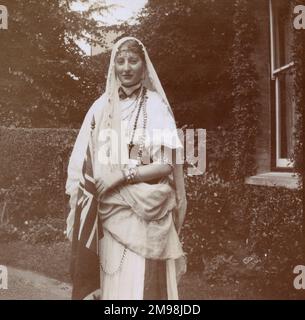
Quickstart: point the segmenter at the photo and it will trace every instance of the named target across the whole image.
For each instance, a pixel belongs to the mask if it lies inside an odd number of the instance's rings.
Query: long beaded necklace
[[[147,99],[147,95],[146,94],[147,90],[144,86],[143,88],[143,92],[142,93],[140,102],[133,127],[132,135],[131,140],[129,144],[129,158],[130,156],[132,148],[135,146],[134,141],[135,132],[137,128],[138,121],[141,109],[143,109],[143,135],[139,138],[140,142],[137,157],[138,165],[139,163],[140,165],[143,152],[145,141],[145,137],[147,121],[146,103]]]
[[[143,152],[145,144],[146,129],[147,123],[147,117],[146,102],[148,98],[147,97],[146,92],[147,94],[147,90],[144,86],[141,90],[141,98],[138,110],[133,128],[132,137],[129,146],[129,158],[130,156],[131,150],[134,145],[133,142],[134,137],[141,109],[143,109],[143,135],[138,139],[140,140],[138,152],[137,157],[138,164],[142,163],[141,162]],[[119,264],[117,268],[113,271],[106,270],[106,269],[101,262],[100,265],[104,273],[110,276],[113,276],[117,274],[120,270],[122,266],[125,259],[127,253],[127,249],[126,246],[124,246],[121,259]]]
[[[127,112],[129,108],[134,104],[135,104],[134,107],[131,112],[130,112],[125,116],[123,116],[122,120],[124,121],[128,119],[128,123],[130,122],[134,113],[138,106],[139,99],[142,93],[143,88],[142,87],[137,97],[136,98],[136,99],[131,105],[126,108],[124,108],[123,112],[126,112],[127,109]]]
[[[145,96],[145,101],[143,105],[143,133],[139,140],[140,140],[139,144],[139,148],[137,158],[138,164],[141,164],[142,159],[143,151],[145,147],[146,130],[147,124],[147,113],[146,106],[147,96]]]
[[[130,121],[131,117],[132,119],[132,115],[133,115],[135,110],[136,110],[139,99],[142,93],[142,87],[141,89],[135,100],[128,106],[124,108],[123,112],[124,112],[128,111],[134,104],[134,107],[130,113],[129,113],[124,117],[122,119],[124,122],[128,117]]]
[[[121,268],[127,252],[127,249],[125,245],[123,251],[122,256],[120,262],[118,266],[115,270],[111,272],[112,271],[106,270],[106,269],[103,265],[101,262],[100,265],[104,273],[110,276],[113,276],[119,272]]]

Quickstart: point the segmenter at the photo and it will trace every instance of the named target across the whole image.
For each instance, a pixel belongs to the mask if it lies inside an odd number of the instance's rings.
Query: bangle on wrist
[[[137,170],[134,168],[131,168],[127,169],[123,169],[122,171],[124,176],[124,180],[127,184],[131,184],[135,182],[135,179],[137,174]]]

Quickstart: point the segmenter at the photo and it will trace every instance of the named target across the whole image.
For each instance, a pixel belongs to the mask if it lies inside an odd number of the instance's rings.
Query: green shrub
[[[62,241],[66,240],[65,234],[64,229],[65,231],[65,220],[56,218],[46,217],[48,218],[37,219],[37,218],[29,221],[25,221],[25,225],[21,228],[22,232],[21,240],[32,243],[32,244],[39,243],[45,243],[49,244],[53,242]]]
[[[237,281],[246,277],[256,289],[272,296],[295,294],[293,287],[293,267],[302,262],[302,197],[301,191],[271,187],[262,187],[226,182],[213,173],[207,173],[204,178],[200,177],[188,177],[187,182],[188,209],[184,226],[182,230],[182,238],[187,256],[189,270],[200,270],[207,280],[213,282],[218,281],[222,286],[225,281],[230,282]]]
[[[208,281],[214,282],[236,281],[244,276],[259,290],[272,290],[276,292],[288,292],[292,285],[293,267],[300,263],[302,243],[302,204],[300,191],[281,188],[258,187],[230,181],[226,175],[231,164],[228,135],[222,127],[216,131],[207,133],[207,171],[204,176],[187,177],[186,184],[188,207],[186,219],[182,231],[182,240],[187,256],[189,270],[200,270]],[[0,202],[7,204],[5,211],[10,223],[0,223],[0,242],[20,239],[31,243],[61,241],[65,239],[66,199],[64,193],[65,174],[69,155],[75,139],[76,131],[66,130],[31,130],[1,129],[0,146],[3,151],[0,160]]]
[[[63,219],[51,217],[43,218],[39,218],[35,217],[31,220],[19,221],[19,225],[16,225],[11,222],[4,224],[0,225],[0,241],[4,241],[6,242],[16,240],[21,240],[33,244],[39,243],[50,244],[54,242],[59,242],[67,240],[65,234],[65,220]]]
[[[7,205],[6,210],[8,215],[12,218],[16,218],[15,222],[28,220],[33,217],[54,216],[60,217],[67,215],[67,198],[65,195],[65,183],[67,176],[67,168],[69,157],[71,151],[77,134],[77,130],[63,129],[11,129],[0,127],[0,148],[2,151],[0,155],[0,187],[7,190],[7,195],[5,200],[0,198],[0,203],[6,201]],[[219,127],[216,131],[207,131],[207,164],[209,172],[216,172],[225,177],[228,171],[229,161],[229,144],[225,144],[226,140],[227,132],[223,129]]]
[[[12,218],[23,221],[35,216],[64,216],[67,212],[66,207],[65,186],[67,162],[77,134],[77,130],[56,129],[10,129],[1,127],[0,130],[0,147],[1,151],[0,160],[0,186],[8,191],[6,197],[2,201],[6,201],[7,205],[6,209],[8,215]]]
[[[276,294],[280,296],[284,293],[296,294],[293,285],[293,277],[294,279],[293,268],[299,264],[304,264],[303,255],[304,239],[302,233],[302,196],[301,192],[297,190],[293,191],[282,188],[266,188],[259,187],[255,188],[248,188],[246,195],[251,198],[251,205],[248,210],[248,214],[251,219],[249,237],[249,249],[260,257],[261,262],[258,276],[264,288],[274,295]]]
[[[200,176],[189,177],[186,181],[188,204],[187,214],[182,234],[183,238],[184,246],[188,256],[188,263],[190,268],[202,268],[204,257],[213,256],[223,251],[223,241],[229,231],[230,221],[230,216],[227,210],[228,193],[230,192],[229,184],[221,180],[218,176],[211,174],[204,177]]]
[[[0,242],[8,242],[16,240],[20,239],[19,238],[18,228],[12,224],[8,223],[4,224],[1,224],[0,227]]]

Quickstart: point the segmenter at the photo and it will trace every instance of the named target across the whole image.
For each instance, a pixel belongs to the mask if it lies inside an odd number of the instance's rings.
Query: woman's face
[[[115,71],[117,76],[121,82],[124,87],[130,87],[139,83],[142,79],[143,74],[144,70],[144,63],[139,54],[138,54],[130,50],[129,51],[127,46],[122,45],[115,59]]]

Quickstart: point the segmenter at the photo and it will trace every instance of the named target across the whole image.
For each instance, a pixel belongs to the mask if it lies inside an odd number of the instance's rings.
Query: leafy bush
[[[296,172],[298,172],[300,176],[300,186],[304,182],[302,181],[304,174],[304,114],[305,94],[304,90],[305,76],[305,64],[304,60],[305,50],[305,38],[303,33],[301,31],[303,30],[295,30],[294,34],[293,53],[293,61],[295,61],[295,66],[293,74],[294,80],[294,98],[296,117],[296,121],[294,133],[294,137],[296,142],[294,145],[293,159]],[[300,0],[293,0],[291,6],[293,7],[302,4]],[[294,15],[293,11],[291,14]]]
[[[230,224],[230,217],[227,211],[227,206],[228,194],[230,191],[229,184],[221,180],[218,176],[211,174],[202,179],[202,176],[196,176],[187,179],[187,185],[186,183],[188,202],[188,208],[187,215],[183,229],[183,240],[188,257],[190,268],[199,268],[203,266],[203,258],[207,256],[213,256],[223,251],[224,242],[225,235]]]
[[[174,111],[176,119],[182,124],[193,124],[197,127],[203,127],[207,129],[213,129],[218,125],[225,123],[232,108],[231,94],[232,88],[230,77],[229,62],[234,34],[232,15],[234,11],[234,2],[223,0],[214,1],[208,0],[193,0],[189,1],[181,0],[157,0],[149,2],[138,19],[139,23],[131,26],[122,25],[119,31],[123,33],[120,37],[127,35],[134,35],[144,43],[154,64]]]
[[[301,242],[302,196],[299,191],[288,190],[283,188],[257,187],[229,181],[226,173],[231,165],[230,152],[230,143],[227,139],[228,135],[226,129],[218,128],[216,132],[207,132],[207,155],[208,165],[206,175],[187,177],[186,186],[188,201],[188,210],[182,233],[182,239],[188,259],[189,270],[200,270],[208,281],[237,281],[242,277],[250,278],[255,288],[287,292],[291,286],[293,265],[300,264]],[[0,161],[0,183],[6,189],[0,189],[0,203],[7,203],[6,213],[11,223],[0,223],[0,242],[20,239],[31,243],[61,241],[65,239],[64,230],[66,217],[64,191],[65,172],[69,154],[76,135],[76,131],[66,130],[25,130],[1,129],[0,146],[3,151]],[[58,154],[62,156],[61,161],[56,162]]]
[[[252,56],[255,47],[258,24],[254,13],[254,9],[256,5],[253,1],[245,0],[236,0],[234,4],[235,6],[235,13],[233,17],[233,23],[235,32],[235,36],[232,47],[231,68],[231,76],[233,87],[232,95],[233,101],[231,128],[231,142],[232,146],[231,151],[231,156],[233,160],[233,164],[231,172],[232,179],[243,181],[244,178],[255,173],[255,146],[258,129],[258,115],[261,108],[259,101],[259,86],[257,72]]]
[[[290,191],[283,188],[272,189],[272,188],[254,188],[246,190],[246,194],[252,197],[252,202],[248,212],[251,219],[249,237],[249,249],[257,254],[261,260],[260,276],[264,288],[280,295],[284,292],[290,292],[296,294],[292,284],[294,275],[292,271],[295,266],[299,264],[304,264],[303,257],[303,252],[304,240],[302,234],[302,195],[300,191]]]
[[[66,213],[66,203],[65,190],[66,170],[69,156],[78,130],[52,129],[10,129],[1,127],[0,130],[0,186],[8,191],[6,197],[0,201],[6,201],[7,205],[6,210],[10,218],[23,221],[35,216],[64,216]]]
[[[66,208],[67,198],[65,195],[65,183],[67,175],[67,168],[69,156],[71,151],[78,131],[69,129],[11,129],[0,127],[0,148],[2,151],[0,155],[0,187],[7,189],[7,195],[5,200],[7,204],[6,211],[10,218],[15,218],[17,224],[17,220],[29,220],[33,217],[37,216],[41,217],[46,216],[65,216],[67,212]],[[230,144],[227,140],[227,131],[219,126],[216,131],[207,131],[207,154],[208,170],[212,172],[218,172],[220,176],[226,176],[230,162],[229,158]],[[4,201],[0,196],[0,203]]]
[[[58,241],[62,241],[66,240],[65,234],[64,230],[65,230],[65,219],[52,218],[48,217],[47,218],[37,219],[38,218],[25,222],[25,227],[22,228],[22,233],[21,240],[32,243],[32,244],[39,243],[50,243]]]
[[[12,241],[20,239],[19,238],[18,228],[12,224],[8,223],[6,224],[1,224],[0,227],[0,242],[7,242]]]
[[[219,126],[215,130],[211,131],[207,130],[207,139],[206,143],[207,149],[207,172],[212,173],[222,179],[229,182],[232,165],[232,159],[231,155],[232,149],[232,141],[230,140],[231,134],[229,130],[224,127]]]
[[[294,275],[292,271],[295,265],[302,264],[302,195],[300,191],[281,188],[260,187],[227,182],[212,173],[207,173],[204,178],[200,177],[188,177],[187,184],[188,210],[184,226],[182,230],[182,238],[188,259],[188,266],[190,270],[200,270],[208,281],[223,283],[225,281],[231,282],[246,277],[257,289],[273,295],[277,294],[295,294],[292,283]]]
[[[65,220],[57,218],[48,217],[46,218],[34,218],[31,220],[26,220],[21,223],[21,222],[17,225],[15,225],[11,222],[0,226],[0,241],[4,241],[6,242],[14,240],[21,240],[32,244],[41,243],[50,244],[54,242],[66,241],[65,232]]]

